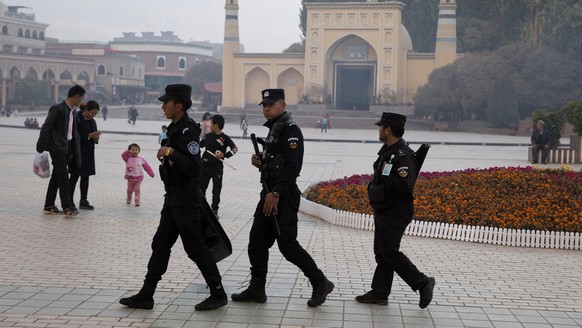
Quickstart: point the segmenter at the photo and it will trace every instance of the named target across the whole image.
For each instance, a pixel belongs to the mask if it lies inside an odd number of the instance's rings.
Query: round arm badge
[[[298,144],[299,138],[295,137],[289,137],[287,141],[289,145],[290,149],[295,150],[298,146]]]
[[[194,141],[191,141],[187,146],[188,151],[192,154],[195,155],[196,155],[199,153],[200,149],[200,147],[198,143]]]
[[[408,172],[409,170],[407,166],[402,166],[397,169],[397,171],[400,177],[405,178],[408,176],[409,172]]]

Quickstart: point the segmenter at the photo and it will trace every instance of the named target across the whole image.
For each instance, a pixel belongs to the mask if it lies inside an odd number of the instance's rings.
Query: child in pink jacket
[[[152,169],[145,159],[138,156],[140,152],[140,146],[134,143],[128,146],[128,150],[124,151],[121,155],[122,159],[126,162],[125,178],[128,182],[127,189],[127,204],[131,203],[132,194],[135,193],[135,206],[140,206],[140,189],[144,176],[143,169],[152,177],[154,177],[154,173]]]

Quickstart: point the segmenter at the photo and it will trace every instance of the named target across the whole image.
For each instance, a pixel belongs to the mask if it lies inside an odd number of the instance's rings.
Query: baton
[[[260,158],[260,153],[256,136],[253,132],[250,137],[255,151],[256,156]],[[281,236],[280,229],[278,224],[277,213],[276,215],[277,210],[276,207],[275,209],[272,213],[273,221],[274,221],[274,225],[276,229],[277,236]],[[265,195],[269,193],[269,190],[262,168],[258,168],[261,173],[261,178],[263,189],[265,191]]]
[[[208,153],[218,160],[235,170],[238,170],[233,166],[229,164],[229,163],[222,159],[218,158],[215,154],[208,150],[205,151]]]

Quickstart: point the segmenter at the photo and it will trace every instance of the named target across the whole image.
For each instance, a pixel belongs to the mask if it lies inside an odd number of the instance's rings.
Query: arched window
[[[39,38],[40,40],[44,40],[44,32],[42,31],[40,32],[39,33]]]
[[[158,56],[157,59],[157,68],[160,69],[165,69],[166,67],[166,63],[165,56]]]
[[[38,39],[38,35],[36,30],[35,29],[32,33],[32,38],[34,39]]]
[[[185,70],[186,68],[186,58],[182,57],[180,57],[178,66],[180,70]]]
[[[2,34],[7,35],[8,35],[8,28],[5,24],[2,28]]]
[[[121,66],[119,68],[119,76],[122,77],[124,76],[124,68],[125,67]]]
[[[30,30],[27,29],[25,32],[25,38],[30,38],[31,36]]]
[[[102,76],[104,76],[106,74],[105,70],[105,66],[103,64],[99,64],[97,67],[97,75]]]
[[[23,37],[23,32],[22,28],[19,28],[18,31],[17,36],[19,37]]]

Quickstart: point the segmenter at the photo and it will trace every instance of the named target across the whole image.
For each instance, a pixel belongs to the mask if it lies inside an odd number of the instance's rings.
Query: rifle
[[[430,145],[428,144],[421,144],[421,145],[416,152],[417,162],[417,168],[416,170],[417,178],[422,166],[427,155],[429,148],[430,150]]]
[[[258,142],[255,134],[253,133],[252,132],[250,137],[257,157],[261,158],[260,152],[258,146]],[[261,180],[263,188],[264,192],[265,190],[265,195],[269,193],[269,189],[265,177],[263,168],[262,167],[258,169],[261,173]],[[281,235],[276,212],[277,212],[275,208],[275,210],[272,214],[274,225],[276,230],[277,236]]]

